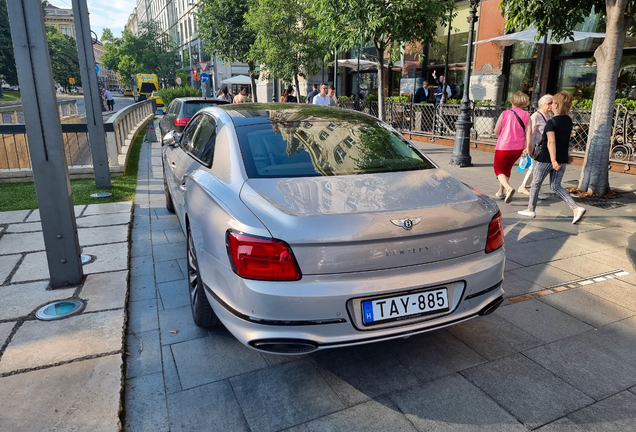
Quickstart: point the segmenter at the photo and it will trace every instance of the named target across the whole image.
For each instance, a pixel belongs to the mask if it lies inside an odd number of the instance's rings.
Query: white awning
[[[491,42],[504,46],[509,46],[517,42],[541,43],[543,39],[542,36],[538,42],[536,39],[537,31],[535,28],[523,31],[504,35],[497,37],[474,42],[474,44],[479,44]],[[589,38],[605,38],[605,33],[582,32],[574,31],[572,38],[566,38],[558,40],[551,40],[552,31],[549,31],[547,40],[548,44],[565,44]]]
[[[222,81],[222,84],[232,84],[245,85],[249,85],[251,84],[251,80],[249,76],[243,75],[238,75],[233,77],[226,79]],[[258,82],[258,80],[255,81]]]
[[[338,67],[345,67],[353,69],[357,69],[358,65],[358,59],[338,59]],[[377,63],[367,60],[360,59],[359,63],[360,67],[360,70],[365,70],[377,68]],[[327,64],[330,66],[333,66],[333,61]]]

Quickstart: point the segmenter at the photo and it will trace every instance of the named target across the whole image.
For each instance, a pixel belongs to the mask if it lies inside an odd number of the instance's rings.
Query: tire
[[[211,307],[205,294],[203,284],[201,280],[197,259],[191,232],[188,226],[187,237],[187,255],[188,277],[188,285],[191,309],[193,319],[196,325],[203,328],[215,326],[219,323],[218,319]]]
[[[165,171],[165,166],[163,172],[164,192],[166,204],[166,209],[170,212],[175,214],[175,210],[171,195],[168,186]]]

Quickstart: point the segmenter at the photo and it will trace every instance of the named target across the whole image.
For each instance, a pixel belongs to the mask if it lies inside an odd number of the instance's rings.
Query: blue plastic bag
[[[528,155],[524,156],[521,156],[519,160],[518,172],[523,172],[528,168],[531,166],[531,159]]]

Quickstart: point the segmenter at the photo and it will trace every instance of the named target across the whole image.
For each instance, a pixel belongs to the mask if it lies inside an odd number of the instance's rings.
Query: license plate
[[[414,318],[425,315],[437,312],[449,311],[447,288],[441,288],[434,290],[404,295],[400,296],[377,299],[362,302],[363,322],[366,326],[391,321],[396,321]]]

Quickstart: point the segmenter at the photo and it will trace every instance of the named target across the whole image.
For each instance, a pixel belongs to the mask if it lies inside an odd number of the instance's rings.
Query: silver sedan
[[[167,209],[175,212],[187,237],[187,260],[192,314],[196,324],[205,327],[221,323],[243,344],[265,352],[292,354],[398,338],[443,327],[493,312],[503,301],[502,280],[505,260],[502,219],[496,204],[485,195],[450,176],[391,127],[370,116],[336,108],[291,104],[243,104],[206,108],[195,114],[182,133],[170,132],[165,137],[163,151],[164,182]]]

